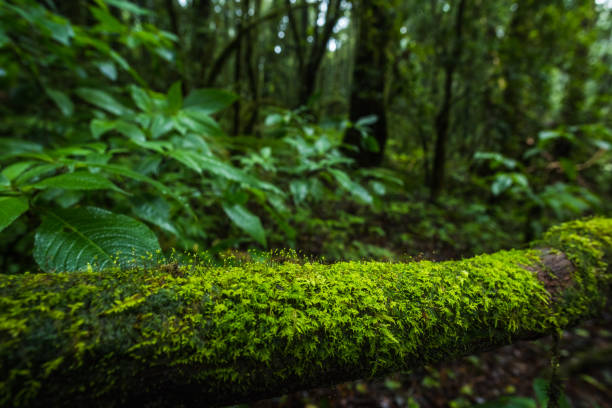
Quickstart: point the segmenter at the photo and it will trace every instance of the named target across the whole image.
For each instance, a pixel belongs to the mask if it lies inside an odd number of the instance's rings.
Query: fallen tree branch
[[[542,337],[595,314],[605,305],[611,275],[612,219],[597,218],[567,223],[552,229],[532,249],[500,252],[458,261],[435,263],[426,261],[409,263],[351,262],[326,265],[316,263],[272,265],[257,263],[236,267],[216,268],[200,266],[78,273],[0,275],[0,406],[211,406],[250,400],[402,370],[498,347],[517,340]]]

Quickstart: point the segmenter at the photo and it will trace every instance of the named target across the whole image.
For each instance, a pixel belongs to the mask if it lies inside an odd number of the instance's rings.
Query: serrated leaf
[[[186,108],[192,108],[208,115],[216,113],[232,105],[238,98],[238,96],[230,92],[214,89],[196,89],[189,93],[189,94],[185,99],[183,106]]]
[[[144,263],[143,257],[147,257],[148,253],[154,253],[160,249],[159,244],[156,237],[150,229],[140,222],[130,217],[115,214],[99,208],[90,207],[65,210],[47,211],[40,226],[36,231],[34,247],[34,257],[39,266],[45,271],[67,272],[85,270],[89,264],[100,269],[112,266],[114,259],[118,260],[121,265],[140,265]]]
[[[31,186],[37,189],[58,188],[69,190],[106,190],[108,189],[122,192],[122,190],[103,176],[85,171],[78,171],[76,172],[63,174],[45,179]]]
[[[336,179],[342,188],[349,192],[358,198],[362,201],[367,204],[373,204],[373,198],[371,194],[363,187],[359,184],[350,179],[350,178],[345,172],[335,169],[330,169],[329,171]]]
[[[74,111],[74,106],[72,102],[68,96],[64,93],[60,91],[52,89],[47,88],[46,91],[47,95],[51,98],[58,107],[64,116],[68,117],[72,115]]]
[[[80,97],[86,101],[99,108],[116,115],[132,114],[131,110],[124,106],[108,93],[101,90],[89,88],[78,88],[75,92]]]
[[[23,197],[0,197],[0,232],[4,229],[17,219],[21,215],[29,209],[29,205],[27,199]]]
[[[259,243],[264,246],[266,246],[266,234],[259,217],[255,215],[243,206],[238,204],[230,205],[224,203],[223,209],[232,222],[247,233]]]

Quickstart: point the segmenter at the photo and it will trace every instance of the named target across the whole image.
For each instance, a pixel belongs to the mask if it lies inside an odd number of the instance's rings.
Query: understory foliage
[[[297,208],[302,217],[309,217],[305,205],[336,197],[372,206],[385,191],[385,182],[401,186],[401,182],[381,169],[349,175],[345,167],[351,162],[338,151],[344,124],[325,126],[310,124],[296,113],[284,110],[271,111],[264,122],[262,139],[229,137],[213,116],[233,103],[237,96],[227,91],[197,88],[186,92],[180,80],[162,92],[153,90],[130,64],[130,58],[146,55],[152,65],[175,64],[177,36],[148,24],[135,24],[141,16],[151,13],[128,2],[93,2],[87,9],[91,22],[79,26],[36,1],[3,2],[1,7],[0,56],[4,65],[1,80],[9,91],[0,95],[4,100],[0,144],[2,171],[0,178],[0,227],[3,244],[16,248],[15,256],[33,251],[36,262],[44,271],[68,271],[108,267],[113,261],[137,263],[149,253],[160,253],[159,237],[164,248],[175,247],[197,250],[202,243],[210,243],[212,253],[248,241],[265,248],[270,240],[295,247],[297,231],[292,217]],[[6,268],[16,271],[10,254],[1,256]],[[131,18],[117,18],[117,12]],[[233,234],[222,233],[233,228]]]
[[[190,385],[198,388],[198,395],[186,392],[184,403],[209,405],[286,388],[316,386],[321,382],[375,376],[477,351],[482,346],[504,344],[521,337],[555,332],[574,321],[594,314],[605,304],[605,287],[610,284],[609,265],[612,253],[612,220],[601,218],[567,223],[550,230],[537,245],[563,252],[577,265],[571,276],[572,283],[552,297],[532,268],[542,268],[539,249],[505,251],[457,261],[397,263],[381,262],[300,263],[246,262],[239,266],[218,267],[194,258],[188,267],[168,266],[130,269],[110,268],[103,272],[78,272],[67,274],[0,275],[0,362],[0,405],[26,406],[75,405],[91,400],[119,406],[134,401],[159,404],[180,403],[183,393],[164,393],[165,387],[188,390]]]
[[[161,260],[171,248],[217,255],[248,248],[294,248],[325,259],[392,259],[424,253],[441,258],[511,247],[539,236],[551,224],[586,214],[609,212],[612,180],[609,84],[609,8],[585,0],[512,3],[472,1],[388,4],[335,1],[318,9],[311,3],[288,5],[277,1],[218,4],[214,1],[132,3],[124,0],[91,0],[69,7],[67,2],[14,0],[0,2],[0,263],[3,272],[99,270],[113,264],[141,263],[151,253]],[[366,51],[357,57],[354,82],[364,88],[357,93],[345,69],[357,44]],[[368,21],[390,21],[389,36],[368,35]],[[362,163],[363,157],[385,158],[378,167]],[[369,73],[382,69],[388,74],[368,78]],[[290,70],[296,69],[299,87],[291,80]],[[369,112],[374,99],[383,107]],[[378,9],[395,11],[376,15]]]

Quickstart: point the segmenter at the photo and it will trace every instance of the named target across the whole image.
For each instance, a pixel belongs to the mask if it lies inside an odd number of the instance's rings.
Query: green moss
[[[573,284],[563,292],[563,301],[558,303],[559,326],[565,326],[571,324],[576,317],[586,315],[592,310],[599,310],[607,300],[608,290],[612,277],[610,266],[612,259],[612,219],[604,218],[591,218],[593,219],[571,221],[552,228],[547,232],[542,240],[533,245],[553,248],[562,252],[569,258],[576,267],[572,277]]]
[[[606,272],[612,244],[612,219],[593,219],[565,224],[550,231],[539,245],[564,251],[577,267],[574,284],[555,302],[531,270],[539,266],[539,250],[505,251],[459,261],[438,263],[424,262],[401,264],[374,262],[349,262],[326,265],[314,263],[273,265],[257,263],[222,268],[193,266],[173,275],[165,268],[126,271],[114,270],[96,273],[0,275],[0,406],[81,404],[84,400],[98,398],[107,405],[121,405],[122,398],[169,398],[163,390],[196,386],[204,404],[300,386],[306,387],[348,379],[371,376],[477,351],[484,345],[504,344],[520,337],[545,334],[592,313],[605,300],[601,288],[608,283]]]

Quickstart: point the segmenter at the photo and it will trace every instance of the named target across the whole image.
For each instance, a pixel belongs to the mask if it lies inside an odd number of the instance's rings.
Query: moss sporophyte
[[[254,262],[216,267],[193,262],[185,266],[171,265],[134,270],[109,269],[102,272],[49,273],[0,276],[0,406],[79,406],[91,400],[108,407],[155,401],[162,405],[212,405],[402,370],[526,338],[549,334],[600,310],[606,300],[612,245],[612,219],[595,218],[567,223],[551,229],[532,249],[504,251],[457,261],[436,263],[427,261],[409,263],[343,262],[327,265],[309,261],[284,263]],[[558,254],[571,262],[570,278],[555,286],[549,283],[562,276],[543,257],[543,252]]]

